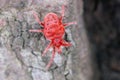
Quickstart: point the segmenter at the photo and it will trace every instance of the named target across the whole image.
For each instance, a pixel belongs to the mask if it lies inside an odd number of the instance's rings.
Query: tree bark
[[[92,80],[94,74],[93,67],[92,57],[91,56],[93,55],[90,50],[90,46],[87,37],[83,19],[83,1],[81,0],[61,0],[57,1],[51,0],[21,0],[0,0],[0,80]],[[32,11],[38,12],[37,13],[41,20],[42,21],[45,15],[46,14],[50,12],[54,12],[59,15],[60,15],[61,7],[62,5],[66,5],[67,7],[65,11],[65,17],[63,21],[64,22],[66,22],[77,21],[77,25],[73,25],[67,28],[66,29],[66,33],[64,37],[64,39],[68,40],[69,41],[73,44],[73,46],[69,48],[63,48],[62,51],[63,54],[61,55],[56,54],[53,65],[52,65],[48,71],[45,70],[45,67],[51,56],[52,50],[50,49],[45,57],[42,57],[41,54],[44,50],[49,42],[45,38],[43,34],[39,33],[31,33],[27,30],[34,29],[41,29],[41,27],[35,20],[33,16]]]

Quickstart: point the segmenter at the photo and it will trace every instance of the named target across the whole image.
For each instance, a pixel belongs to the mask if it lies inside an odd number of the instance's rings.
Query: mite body
[[[53,61],[55,54],[55,52],[61,53],[62,52],[61,47],[62,46],[63,46],[67,47],[71,45],[70,43],[65,41],[63,38],[63,37],[65,33],[65,27],[70,25],[72,24],[76,24],[76,22],[64,23],[63,24],[62,20],[64,16],[64,6],[62,6],[61,16],[60,17],[56,14],[51,12],[52,13],[48,13],[44,18],[44,20],[45,21],[41,22],[35,12],[33,12],[33,14],[37,22],[41,25],[42,25],[43,29],[37,30],[28,30],[31,32],[42,32],[47,40],[51,41],[50,42],[47,47],[44,51],[42,55],[43,57],[51,46],[53,49],[52,56],[46,67],[48,70],[51,65]]]
[[[43,32],[46,38],[51,41],[54,40],[56,40],[62,38],[65,32],[65,28],[64,27],[60,22],[59,17],[54,13],[49,13],[45,16],[44,21],[44,27]]]

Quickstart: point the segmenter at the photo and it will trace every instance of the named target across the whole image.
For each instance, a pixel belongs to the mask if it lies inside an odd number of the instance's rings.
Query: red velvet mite
[[[62,6],[61,16],[60,17],[56,14],[51,12],[52,13],[48,13],[44,18],[44,21],[41,22],[39,19],[39,18],[35,12],[33,12],[33,15],[38,23],[44,28],[42,29],[38,30],[40,29],[34,30],[28,30],[31,32],[39,32],[43,33],[46,39],[50,41],[50,42],[47,47],[44,51],[42,55],[43,57],[51,46],[53,49],[52,56],[49,62],[46,67],[48,70],[49,68],[50,67],[52,63],[56,52],[58,52],[60,55],[61,51],[62,53],[61,46],[63,46],[67,47],[72,45],[70,43],[65,41],[63,38],[63,37],[65,33],[65,27],[66,27],[72,24],[76,24],[76,22],[64,23],[62,22],[64,15],[65,8],[66,7]]]

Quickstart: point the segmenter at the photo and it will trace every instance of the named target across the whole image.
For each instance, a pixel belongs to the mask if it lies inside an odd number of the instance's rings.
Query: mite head
[[[45,16],[44,20],[45,26],[48,26],[52,24],[58,24],[59,23],[59,19],[57,15],[54,13],[49,13]]]

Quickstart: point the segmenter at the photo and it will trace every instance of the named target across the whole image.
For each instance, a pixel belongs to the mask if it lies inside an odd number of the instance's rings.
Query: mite
[[[72,45],[68,42],[67,42],[63,39],[65,32],[65,27],[70,26],[68,25],[76,24],[76,22],[63,23],[62,21],[64,16],[65,7],[63,5],[62,7],[61,16],[58,16],[57,14],[50,12],[52,13],[49,13],[45,16],[43,21],[40,21],[39,17],[37,16],[36,12],[33,11],[33,15],[35,19],[43,28],[44,29],[29,30],[31,32],[38,32],[43,33],[46,39],[50,41],[50,42],[46,48],[43,52],[42,56],[44,56],[51,46],[53,49],[52,56],[46,67],[48,70],[51,65],[54,59],[56,51],[57,52],[60,54],[62,53],[61,46],[68,47]]]

